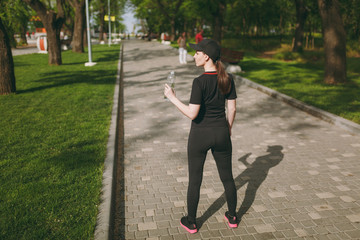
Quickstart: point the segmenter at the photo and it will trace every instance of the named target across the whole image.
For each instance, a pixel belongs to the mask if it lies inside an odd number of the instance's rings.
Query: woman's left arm
[[[230,133],[231,136],[231,131],[235,117],[236,113],[236,99],[230,99],[228,100],[227,101],[227,119],[229,127]]]
[[[198,115],[200,109],[200,105],[196,104],[192,104],[186,105],[183,103],[176,97],[174,92],[171,87],[169,87],[166,83],[165,85],[164,94],[183,114],[192,120],[194,120]]]

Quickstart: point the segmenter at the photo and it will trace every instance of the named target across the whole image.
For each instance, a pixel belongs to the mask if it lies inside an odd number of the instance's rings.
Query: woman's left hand
[[[164,94],[168,99],[172,99],[170,98],[175,97],[175,93],[174,91],[169,85],[165,84],[164,93]]]

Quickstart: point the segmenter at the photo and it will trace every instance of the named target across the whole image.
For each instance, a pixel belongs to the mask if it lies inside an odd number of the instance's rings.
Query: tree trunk
[[[49,56],[48,61],[49,65],[61,65],[62,63],[61,49],[60,34],[61,26],[57,26],[55,18],[55,14],[48,13],[47,16],[48,20],[44,21],[42,20],[47,33],[48,53]]]
[[[221,44],[222,36],[222,30],[224,19],[226,8],[226,4],[219,2],[218,4],[218,8],[217,13],[213,16],[214,18],[214,22],[213,39],[216,41],[220,44]]]
[[[84,52],[84,48],[83,41],[84,41],[83,34],[85,26],[85,0],[80,0],[80,2],[77,0],[72,0],[74,1],[70,1],[71,5],[75,8],[75,15],[74,20],[75,18],[74,25],[74,29],[72,43],[72,48],[73,52],[83,53]]]
[[[337,0],[318,0],[318,4],[321,17],[322,21],[322,29],[324,42],[325,58],[325,74],[324,79],[325,83],[330,84],[342,83],[346,82],[346,35],[340,13],[339,12],[339,4]]]
[[[18,44],[17,45],[17,40],[15,39],[15,35],[13,31],[11,30],[13,29],[8,29],[7,35],[8,35],[10,45],[12,48],[16,48]]]
[[[21,44],[24,45],[28,45],[27,40],[26,33],[27,29],[27,25],[21,25],[20,28],[20,34]]]
[[[1,19],[0,17],[0,74],[0,95],[4,95],[8,94],[13,93],[16,91],[15,77],[14,70],[14,65],[9,38],[6,31]]]
[[[84,28],[83,31],[83,45],[84,47],[88,47],[87,38],[87,28]],[[86,19],[85,22],[86,24]]]
[[[64,0],[56,0],[57,6],[57,13],[52,10],[47,8],[43,2],[39,0],[24,0],[27,4],[36,11],[42,22],[45,28],[47,33],[48,47],[48,63],[51,65],[62,65],[61,49],[60,36],[60,31],[63,25],[65,19],[64,8],[63,10]]]
[[[105,13],[105,6],[103,5],[102,4],[99,11],[100,25],[99,36],[99,40],[100,42],[104,40],[104,37],[103,37],[105,29],[105,23],[104,19]]]
[[[65,30],[65,36],[67,36],[67,39],[72,41],[73,34],[74,30],[74,19],[72,15],[73,8],[68,4],[67,3],[64,7],[64,13],[65,11],[64,17],[65,15],[64,26],[66,27],[62,28]]]
[[[173,41],[175,41],[175,33],[176,35],[175,30],[175,15],[171,20],[171,36],[170,40]]]
[[[304,0],[295,0],[296,8],[296,19],[295,40],[294,45],[292,51],[295,52],[302,52],[303,50],[303,31],[307,16],[308,12],[305,6]]]

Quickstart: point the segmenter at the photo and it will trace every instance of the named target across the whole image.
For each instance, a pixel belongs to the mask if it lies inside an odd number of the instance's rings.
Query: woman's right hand
[[[175,97],[175,93],[173,89],[167,84],[165,84],[164,93],[164,94],[169,100],[174,97]]]

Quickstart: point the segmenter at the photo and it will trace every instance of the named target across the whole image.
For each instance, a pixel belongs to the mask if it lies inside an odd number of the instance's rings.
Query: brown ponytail
[[[225,70],[223,63],[219,60],[215,62],[216,67],[218,76],[217,82],[218,80],[218,86],[222,94],[226,94],[230,92],[231,88],[231,82],[229,78],[229,76]]]

